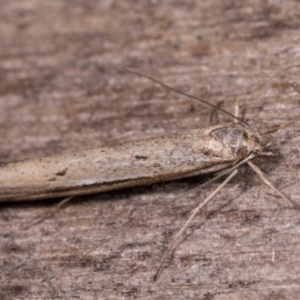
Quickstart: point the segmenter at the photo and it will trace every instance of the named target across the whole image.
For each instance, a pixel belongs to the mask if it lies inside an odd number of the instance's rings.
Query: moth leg
[[[195,208],[192,210],[187,221],[186,222],[172,240],[167,249],[163,257],[163,259],[161,263],[159,268],[154,277],[154,281],[156,281],[159,277],[162,271],[167,257],[174,245],[178,239],[188,226],[197,213],[209,202],[210,202],[217,193],[238,173],[238,170],[234,170],[224,181],[224,182],[217,187],[208,197]]]
[[[239,118],[240,110],[240,105],[239,100],[236,96],[235,98],[235,102],[234,111],[234,116],[237,118]],[[238,119],[234,119],[234,123],[238,123]]]
[[[74,198],[75,197],[68,197],[59,202],[56,206],[48,210],[48,212],[42,216],[34,220],[24,227],[25,230],[32,226],[42,222],[43,221],[51,217],[57,213],[65,204]]]
[[[288,203],[294,207],[295,208],[300,209],[300,205],[297,204],[293,202],[285,195],[270,182],[262,171],[254,164],[250,161],[247,162],[247,163],[258,175],[264,182],[264,183],[277,193],[280,196]]]

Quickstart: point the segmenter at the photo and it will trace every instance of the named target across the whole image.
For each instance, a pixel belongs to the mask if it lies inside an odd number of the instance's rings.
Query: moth
[[[246,158],[250,153],[259,155],[262,151],[261,138],[258,134],[238,124],[230,123],[200,129],[185,131],[176,134],[152,138],[105,147],[91,149],[80,152],[8,163],[0,168],[0,201],[13,201],[34,200],[50,198],[75,196],[102,192],[141,185],[152,184],[156,182],[167,181],[180,178],[217,172],[232,167],[239,161]]]
[[[273,155],[268,149],[271,145],[264,142],[263,134],[271,132],[274,128],[261,133],[251,127],[244,121],[220,108],[213,105],[204,100],[196,99],[226,113],[240,122],[215,125],[201,129],[188,130],[173,134],[87,150],[79,152],[8,163],[0,167],[0,202],[25,201],[61,197],[69,197],[64,200],[68,201],[73,197],[81,195],[103,192],[142,185],[147,185],[159,182],[200,175],[213,173],[217,174],[217,178],[227,175],[226,179],[213,193],[191,212],[190,217],[171,243],[154,278],[156,280],[162,271],[165,259],[179,237],[195,215],[201,210],[228,181],[237,174],[237,170],[240,165],[247,163],[260,177],[263,181],[293,207],[300,208],[275,187],[252,161],[255,157],[265,155]],[[129,71],[143,76],[172,90],[174,89],[152,78],[134,71]],[[195,99],[196,98],[176,90],[175,91]],[[294,120],[284,125],[285,126],[298,120]]]

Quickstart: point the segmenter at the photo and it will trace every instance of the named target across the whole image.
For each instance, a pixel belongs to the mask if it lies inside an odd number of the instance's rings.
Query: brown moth
[[[237,119],[240,123],[230,123],[217,125],[205,128],[179,132],[175,134],[135,141],[73,153],[8,163],[0,167],[0,202],[24,201],[60,197],[69,197],[63,201],[68,201],[75,196],[103,192],[129,187],[152,184],[158,182],[211,173],[217,173],[217,178],[226,174],[230,174],[224,182],[208,197],[192,211],[188,220],[172,241],[154,278],[156,280],[162,271],[165,259],[178,238],[182,233],[199,210],[211,200],[229,180],[237,174],[237,168],[241,165],[246,163],[259,175],[262,180],[292,206],[300,208],[272,185],[262,172],[250,161],[259,155],[273,155],[265,149],[271,145],[264,143],[261,134],[239,118],[207,102],[176,90],[152,78],[134,71],[130,71],[153,81],[172,90],[211,106]],[[277,128],[266,130],[263,134],[276,130],[282,126]],[[284,125],[298,121],[294,120]]]
[[[217,172],[234,166],[237,162],[245,158],[251,153],[260,154],[262,151],[261,138],[258,134],[236,123],[229,123],[206,128],[180,132],[176,134],[146,139],[112,146],[91,149],[80,152],[9,163],[0,167],[0,202],[7,201],[14,201],[33,200],[60,197],[68,197],[101,192],[171,180],[185,177]]]

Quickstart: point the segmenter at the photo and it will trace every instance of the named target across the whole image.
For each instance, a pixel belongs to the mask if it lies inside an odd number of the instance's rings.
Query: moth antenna
[[[217,118],[217,110],[215,107],[211,112],[209,119],[210,123],[211,124],[215,124],[215,118],[217,121],[218,116]],[[218,108],[222,106],[224,102],[223,100],[219,102],[216,105]]]
[[[184,225],[176,235],[173,239],[165,253],[161,264],[157,272],[154,277],[154,281],[156,281],[160,275],[162,271],[167,257],[177,240],[184,231],[188,226],[197,213],[210,201],[211,201],[216,194],[235,176],[238,172],[238,170],[234,170],[226,179],[222,184],[218,186],[219,187],[212,192],[208,197],[195,208],[192,210],[188,219]]]
[[[224,170],[219,173],[215,177],[196,187],[192,189],[191,189],[186,193],[184,193],[177,197],[172,200],[172,202],[176,202],[177,200],[182,199],[182,197],[187,195],[190,193],[195,192],[205,187],[214,182],[215,182],[224,176],[228,174],[229,174],[240,166],[240,165],[245,163],[244,159],[243,161],[239,163],[233,167],[229,169]],[[132,217],[132,218],[122,224],[122,229],[119,230],[109,237],[105,239],[101,240],[101,245],[102,247],[104,243],[105,244],[109,242],[118,235],[126,230],[127,226],[132,225],[141,220],[139,219],[141,218],[136,218]],[[147,214],[143,215],[143,219],[144,218],[149,216],[163,207],[166,207],[165,203],[163,204],[159,204]],[[98,249],[100,245],[89,250],[85,253],[82,255],[85,256]],[[172,205],[168,205],[168,209],[172,209]],[[251,157],[246,160],[254,158],[254,156],[249,156]]]
[[[295,123],[300,120],[300,118],[298,117],[290,121],[280,125],[275,126],[268,128],[261,132],[262,136],[264,134],[272,133],[278,131],[278,130],[287,126],[291,124]]]
[[[270,182],[265,175],[253,162],[249,161],[247,163],[258,175],[264,182],[267,186],[268,186],[284,199],[284,200],[295,208],[300,209],[300,205],[297,204],[293,202],[285,195]]]
[[[249,127],[250,127],[248,123],[239,118],[227,111],[218,106],[214,105],[207,101],[196,97],[192,95],[188,94],[176,89],[169,86],[149,76],[133,70],[126,68],[124,68],[124,71],[138,75],[138,76],[146,78],[168,89],[177,93],[185,96],[205,104],[226,114],[235,119],[239,121],[245,125]]]
[[[55,214],[68,202],[74,198],[75,197],[69,197],[60,201],[54,208],[49,211],[44,215],[34,220],[24,227],[24,230],[26,230],[30,227],[39,223],[40,223],[46,219],[50,218],[51,217]]]

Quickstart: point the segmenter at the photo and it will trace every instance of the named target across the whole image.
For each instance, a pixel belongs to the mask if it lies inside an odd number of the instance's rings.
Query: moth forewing
[[[255,133],[241,125],[232,123],[205,128],[181,132],[176,134],[152,138],[111,146],[92,149],[80,152],[28,160],[6,164],[0,168],[0,201],[36,200],[45,198],[66,197],[95,193],[142,185],[152,184],[152,183],[197,175],[217,172],[231,167],[250,153],[261,151],[260,137]]]

